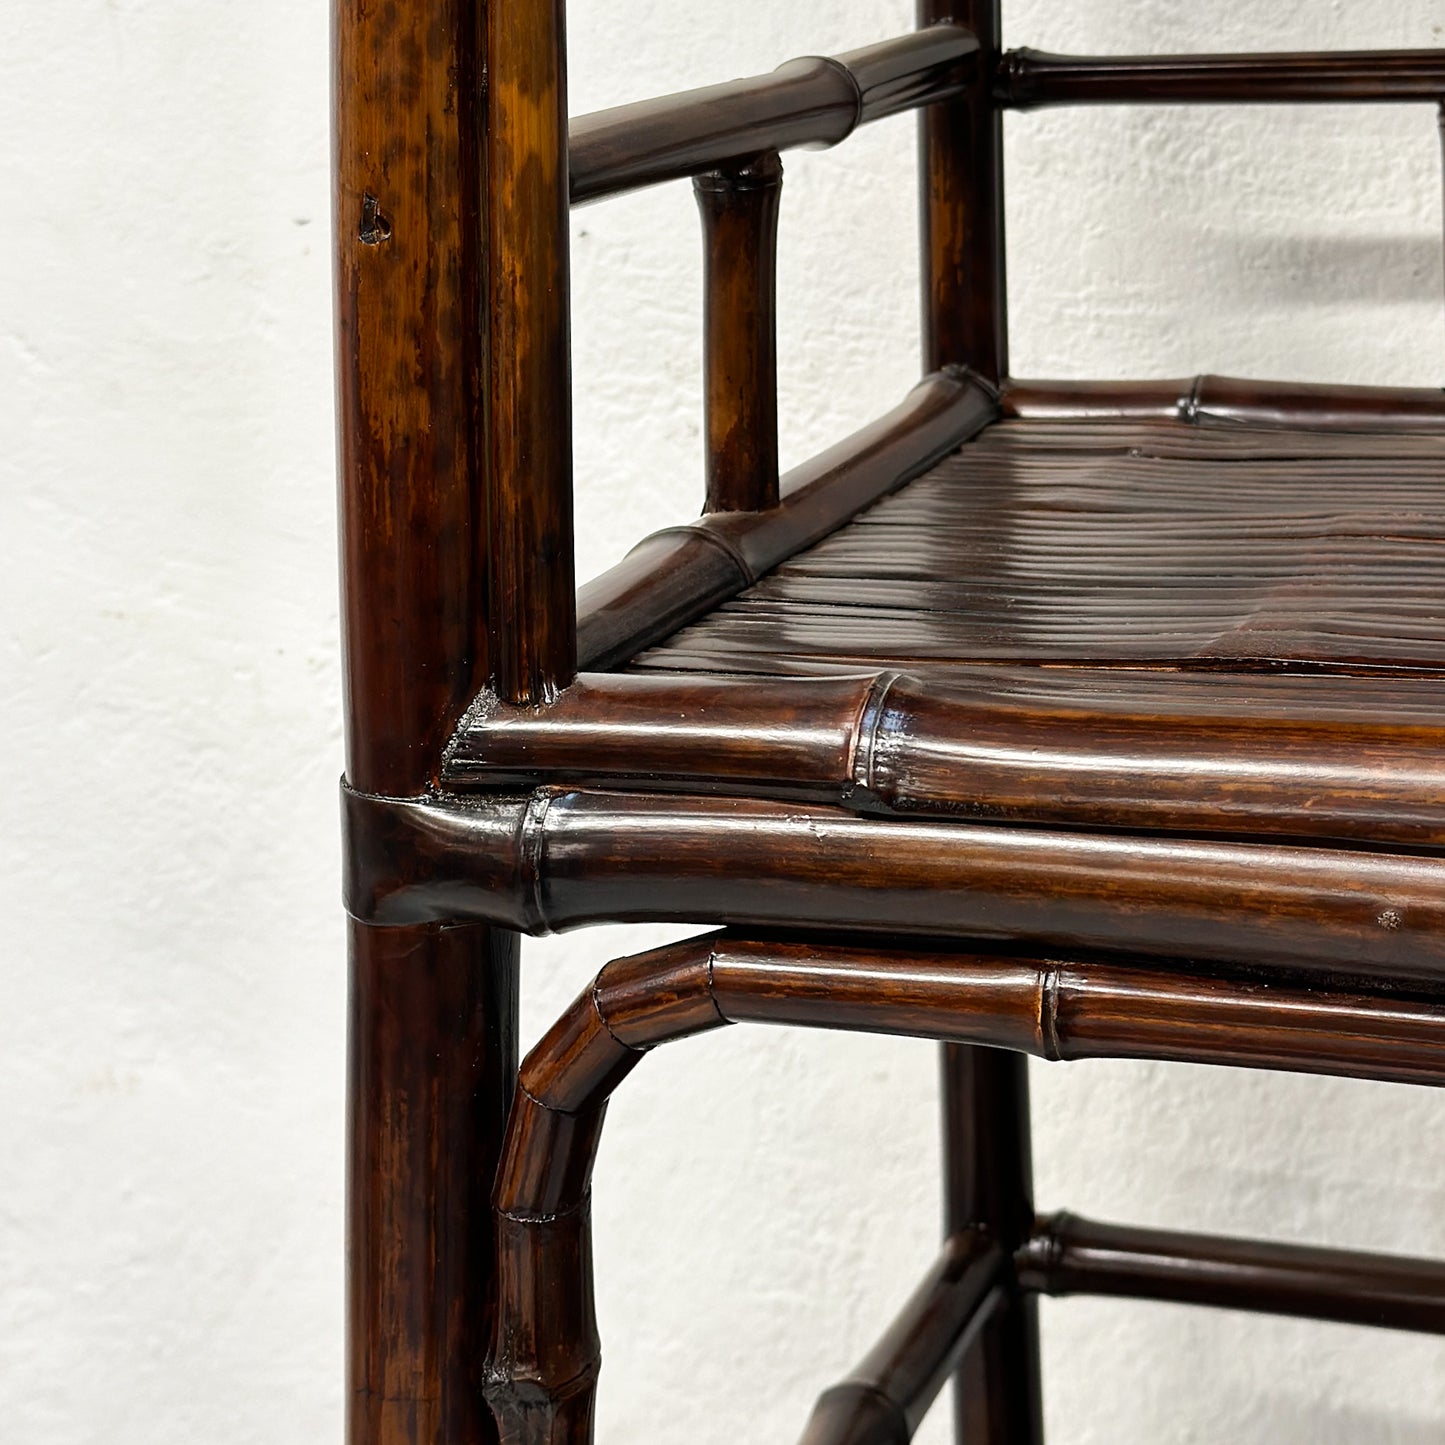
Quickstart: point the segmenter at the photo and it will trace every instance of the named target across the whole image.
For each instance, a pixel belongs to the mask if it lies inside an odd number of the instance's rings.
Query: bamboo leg
[[[973,1227],[988,1232],[1009,1252],[1028,1239],[1033,1224],[1032,1179],[1027,1063],[1023,1056],[982,1047],[945,1045],[942,1050],[945,1146],[946,1230],[951,1234]],[[1043,1437],[1039,1346],[1036,1305],[1009,1276],[1006,1303],[986,1324],[956,1375],[956,1432],[961,1445],[1041,1445]]]
[[[481,1391],[481,1370],[494,1308],[494,1222],[489,1199],[516,1071],[517,935],[480,927],[379,929],[351,923],[350,1098],[348,1125],[348,1440],[351,1445],[490,1445],[497,1437]]]

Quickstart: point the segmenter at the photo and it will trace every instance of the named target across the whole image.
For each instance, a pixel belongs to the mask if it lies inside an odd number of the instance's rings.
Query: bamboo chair
[[[339,373],[347,688],[346,899],[351,921],[349,1437],[354,1444],[587,1441],[599,1358],[591,1295],[587,1184],[607,1098],[649,1048],[734,1021],[872,1030],[943,1040],[949,1234],[937,1266],[858,1372],[820,1397],[809,1445],[906,1441],[945,1380],[956,1377],[959,1437],[972,1443],[1041,1440],[1036,1295],[1092,1291],[1445,1332],[1445,1266],[1425,1261],[1166,1233],[1034,1211],[1025,1058],[1148,1057],[1434,1083],[1445,1075],[1445,632],[1436,555],[1445,536],[1445,393],[1227,381],[1074,384],[1010,379],[1005,330],[1000,124],[1009,107],[1128,102],[1431,102],[1445,94],[1445,52],[1074,59],[1000,48],[997,2],[921,0],[918,32],[840,58],[796,60],[763,77],[566,121],[561,0],[339,2],[335,35]],[[695,181],[706,244],[707,485],[704,516],[658,534],[574,597],[568,375],[567,207],[684,176]],[[921,113],[926,378],[884,419],[778,479],[773,266],[784,148],[840,142],[860,124],[910,108]],[[518,934],[643,918],[695,922],[721,931],[609,966],[517,1071]]]

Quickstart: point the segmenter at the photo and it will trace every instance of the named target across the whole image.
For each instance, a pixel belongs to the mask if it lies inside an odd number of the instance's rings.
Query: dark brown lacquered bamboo
[[[348,779],[357,787],[398,795],[422,794],[439,776],[443,743],[488,670],[484,435],[479,427],[486,370],[481,330],[460,320],[481,316],[484,241],[481,90],[484,65],[476,6],[456,0],[378,6],[337,0],[334,31],[338,416]],[[517,937],[484,927],[375,928],[353,919],[350,925],[349,1079],[347,1139],[347,1438],[351,1445],[485,1445],[496,1436],[477,1387],[476,1364],[491,1331],[494,1226],[485,1183],[495,1170],[516,1066]]]
[[[1031,1202],[1027,1092],[1022,1053],[1054,1058],[1117,1054],[1371,1075],[1367,1060],[1386,1061],[1378,1076],[1445,1082],[1438,1042],[1445,1006],[1283,983],[1227,979],[1180,960],[1164,972],[1089,960],[1068,962],[974,953],[904,951],[859,940],[817,943],[722,934],[693,939],[609,964],[533,1050],[522,1068],[493,1199],[500,1218],[498,1322],[485,1372],[506,1445],[581,1445],[588,1440],[600,1357],[591,1293],[589,1191],[607,1100],[648,1049],[729,1023],[746,1021],[895,1033],[1006,1046],[958,1050],[947,1067],[950,1248],[891,1332],[844,1387],[825,1396],[807,1437],[809,1443],[907,1440],[951,1367],[962,1357],[960,1419],[971,1440],[1041,1439],[1036,1333],[1031,1304],[1017,1289],[1137,1294],[1430,1330],[1445,1329],[1445,1265],[1107,1228],[1056,1216],[1036,1227]],[[996,1286],[1002,1297],[986,1318],[981,1308]]]
[[[480,927],[373,928],[352,924],[349,1028],[347,1271],[348,1357],[347,1438],[351,1445],[449,1445],[458,1440],[489,1442],[497,1437],[478,1386],[477,1364],[491,1335],[496,1227],[488,1199],[517,1068],[517,935]]]
[[[452,324],[454,318],[479,314],[483,218],[477,105],[483,57],[462,18],[473,13],[466,0],[400,4],[388,23],[360,0],[336,0],[334,44],[336,305],[341,547],[346,679],[347,774],[359,786],[403,795],[421,789],[439,763],[443,743],[488,671],[485,609],[478,607],[486,534],[474,502],[484,489],[483,462],[474,426],[486,371],[478,329]]]
[[[571,680],[576,663],[570,388],[567,138],[563,0],[526,0],[487,9],[486,143],[488,326],[489,541],[492,674],[499,694],[514,701],[545,701]],[[467,311],[448,316],[446,323],[465,331]]]
[[[1297,427],[1340,432],[1445,430],[1445,388],[1370,387],[1245,380],[1206,375],[1180,380],[1148,381],[1008,381],[1001,393],[1003,416],[1033,420],[1120,420],[1177,421],[1204,426],[1222,424],[1250,427]]]
[[[995,426],[798,558],[789,559],[735,602],[635,659],[639,669],[776,675],[899,669],[931,682],[977,684],[982,668],[1035,669],[1035,697],[1046,697],[1065,669],[1093,674],[1057,689],[1090,707],[1088,693],[1136,696],[1141,711],[1211,719],[1210,693],[1234,717],[1279,720],[1290,690],[1306,675],[1333,676],[1331,709],[1370,725],[1372,697],[1389,698],[1397,680],[1427,684],[1445,673],[1445,617],[1435,602],[1445,530],[1445,435],[1378,430],[1347,436],[1311,428],[1193,427],[1158,421],[1012,421]],[[1276,696],[1260,683],[1265,676],[1295,678]],[[1165,672],[1188,672],[1193,680],[1170,685]]]
[[[577,118],[571,123],[571,197],[574,204],[727,166],[760,153],[804,146],[831,146],[844,140],[858,125],[927,104],[954,93],[962,83],[961,65],[978,47],[972,36],[956,26],[939,26],[834,58],[810,57],[789,61],[770,74],[629,104]]]
[[[1000,0],[917,0],[920,26],[953,23],[976,35],[979,48],[965,91],[944,103],[931,106],[921,117],[921,178],[924,293],[923,315],[925,368],[932,371],[948,365],[967,365],[995,384],[1008,374],[1004,230],[1002,122],[992,96],[992,79],[1000,56]]]
[[[742,166],[695,176],[694,187],[703,220],[705,271],[705,352],[706,512],[758,512],[777,506],[779,499],[776,336],[776,247],[783,168],[776,152],[769,152]]]
[[[453,748],[446,778],[455,787],[566,780],[684,791],[743,791],[832,803],[857,811],[1205,833],[1341,838],[1441,848],[1445,841],[1445,682],[1425,680],[1405,690],[1408,706],[1372,688],[1353,717],[1330,711],[1334,688],[1258,686],[1235,706],[1182,678],[1177,716],[1132,697],[1133,681],[1036,682],[984,671],[972,686],[933,682],[890,671],[860,676],[772,679],[681,674],[586,674],[548,711],[500,706],[472,714]]]
[[[1001,104],[1018,110],[1057,105],[1143,103],[1436,102],[1445,88],[1445,49],[1379,51],[1138,56],[1062,56],[1020,48],[1004,55],[995,91]]]
[[[992,392],[966,373],[927,377],[892,412],[792,471],[781,481],[781,505],[765,513],[748,515],[715,514],[647,538],[617,566],[582,588],[579,597],[578,655],[583,668],[610,669],[738,593],[778,563],[830,533],[880,497],[901,487],[988,424],[997,412]]]
[[[951,1038],[940,1051],[944,1177],[944,1229],[950,1235],[977,1229],[999,1242],[1010,1254],[1028,1240],[1034,1221],[1031,1131],[1027,1060],[1023,1054],[980,1045],[1002,1041],[985,1033],[961,1042]],[[1021,1290],[1012,1266],[1000,1272],[1000,1302],[956,1363],[953,1406],[957,1438],[986,1445],[1041,1445],[1043,1434],[1040,1341],[1036,1302]],[[1035,1016],[1044,1019],[1048,1005],[1044,1002]]]
[[[978,38],[979,50],[968,88],[953,100],[931,107],[920,118],[920,179],[923,295],[922,327],[925,368],[965,364],[996,385],[1009,375],[1002,118],[991,93],[1003,43],[1000,0],[917,0],[919,25],[949,22],[964,25]],[[944,1161],[947,1181],[946,1226],[951,1232],[980,1222],[988,1229],[998,1223],[982,1215],[973,1183],[992,1177],[1000,1181],[996,1203],[1005,1214],[1027,1210],[1030,1188],[1027,1080],[1018,1061],[967,1046],[943,1049]],[[957,1437],[980,1445],[1039,1445],[1041,1426],[1037,1325],[1033,1303],[1020,1297],[1010,1278],[1003,1304],[959,1365],[954,1400]],[[997,1107],[989,1119],[978,1111]]]
[[[1424,1259],[1223,1238],[1103,1224],[1062,1213],[1040,1220],[1034,1238],[1016,1255],[1019,1273],[1029,1288],[1055,1295],[1094,1294],[1159,1300],[1439,1334],[1445,1333],[1445,1263]]]
[[[1445,861],[1432,856],[1256,842],[1061,832],[1035,828],[861,819],[838,809],[730,798],[617,794],[578,789],[450,802],[396,802],[347,793],[347,899],[355,917],[398,925],[447,918],[540,932],[600,921],[695,921],[747,926],[836,927],[919,937],[985,936],[1085,948],[1405,977],[1435,984],[1445,975]]]
[[[1442,99],[1438,105],[1437,118],[1441,149],[1442,167],[1442,219],[1445,219],[1445,99]]]
[[[1001,1291],[996,1287],[1006,1261],[1000,1243],[982,1230],[965,1230],[948,1238],[936,1262],[885,1334],[851,1374],[820,1396],[800,1445],[908,1445],[942,1386],[1000,1303]]]
[[[485,1365],[486,1395],[496,1417],[503,1445],[585,1445],[590,1442],[600,1355],[592,1288],[590,1182],[608,1097],[652,1044],[722,1024],[707,987],[710,939],[677,945],[610,965],[536,1046],[522,1068],[492,1200],[499,1216],[497,1325]]]

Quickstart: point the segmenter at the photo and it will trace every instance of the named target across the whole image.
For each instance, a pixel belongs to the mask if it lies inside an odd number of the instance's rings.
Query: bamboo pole
[[[1395,1256],[1244,1240],[1104,1224],[1061,1213],[1040,1220],[1035,1232],[1015,1258],[1026,1287],[1054,1295],[1084,1294],[1126,1296],[1445,1335],[1445,1263]]]
[[[1445,1327],[1445,1267],[1364,1256],[1109,1230],[1059,1217],[1036,1227],[1029,1195],[1027,1095],[1014,1072],[1027,1052],[1049,1059],[1107,1056],[1159,1058],[1445,1083],[1445,1004],[1218,976],[1181,961],[1166,971],[1089,961],[897,950],[855,940],[820,943],[725,934],[705,936],[609,963],[523,1063],[493,1198],[500,1220],[498,1321],[486,1373],[487,1392],[509,1445],[586,1445],[600,1360],[590,1281],[590,1180],[609,1097],[651,1048],[738,1021],[905,1034],[971,1046],[947,1076],[952,1089],[950,1207],[957,1244],[843,1393],[826,1397],[809,1441],[889,1439],[911,1430],[950,1367],[962,1358],[962,1379],[987,1387],[961,1401],[961,1418],[979,1430],[1039,1430],[1033,1306],[1019,1290],[1098,1290],[1220,1303],[1423,1329]],[[973,1330],[984,1296],[998,1287],[1002,1308]],[[845,1435],[852,1421],[872,1434]]]
[[[761,512],[776,506],[779,498],[776,330],[776,252],[783,169],[776,152],[768,152],[744,165],[703,174],[693,179],[704,230],[705,342],[706,512]]]
[[[1445,49],[1136,56],[1066,56],[1020,48],[1006,53],[1000,66],[997,93],[1001,104],[1018,110],[1060,105],[1151,103],[1201,103],[1205,104],[1434,102],[1445,89]]]
[[[840,809],[739,798],[609,793],[577,789],[432,802],[378,799],[347,792],[347,905],[358,918],[394,924],[468,920],[539,933],[603,920],[714,923],[736,926],[841,929],[896,937],[1009,939],[1040,948],[1083,949],[1390,979],[1434,987],[1445,977],[1445,860],[1425,853],[958,823],[862,819]]]
[[[969,1229],[948,1237],[938,1258],[888,1330],[848,1378],[821,1394],[800,1445],[907,1445],[938,1394],[1004,1299],[998,1284],[1006,1261],[998,1241],[981,1230]]]
[[[1272,705],[1256,695],[1251,712],[1233,713],[1186,675],[1173,684],[1183,705],[1175,715],[1130,700],[1134,680],[1093,676],[1076,689],[1068,677],[1040,682],[986,671],[965,687],[888,671],[848,677],[764,679],[686,674],[585,674],[551,710],[498,707],[470,717],[448,755],[447,782],[454,788],[577,782],[663,791],[738,790],[842,806],[859,813],[1160,830],[1181,833],[1327,838],[1431,848],[1445,847],[1445,731],[1427,715],[1428,693],[1397,713],[1373,690],[1352,719],[1312,716],[1310,681],[1299,684],[1299,697]]]

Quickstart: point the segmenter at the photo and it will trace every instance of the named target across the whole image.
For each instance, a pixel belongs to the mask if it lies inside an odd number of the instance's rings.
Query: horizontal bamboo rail
[[[553,1445],[583,1439],[600,1362],[590,1281],[590,1179],[608,1099],[649,1049],[738,1021],[898,1034],[1001,1047],[1053,1059],[1114,1056],[1187,1060],[1438,1083],[1445,1082],[1445,1004],[1295,983],[1223,977],[1181,961],[1164,970],[1091,961],[900,950],[853,939],[818,943],[719,933],[610,963],[539,1042],[522,1066],[493,1198],[499,1216],[498,1323],[485,1378],[506,1445]],[[1135,1294],[1425,1330],[1445,1330],[1445,1264],[1115,1229],[1062,1216],[1046,1221],[1014,1258],[1021,1285],[1034,1290]],[[961,1353],[985,1295],[1001,1277],[1000,1263],[980,1241],[966,1241],[935,1272],[845,1392],[826,1401],[809,1442],[905,1439]],[[876,1433],[848,1436],[835,1428],[848,1419],[846,1406]]]
[[[1014,1257],[1023,1287],[1055,1295],[1088,1294],[1151,1299],[1439,1334],[1445,1333],[1445,1263],[1415,1258],[1233,1239],[1104,1224],[1061,1213],[1039,1220],[1033,1237]]]
[[[1000,1246],[981,1230],[963,1230],[947,1239],[940,1255],[888,1331],[850,1375],[819,1398],[800,1445],[907,1445],[945,1382],[974,1343],[982,1327],[1002,1299],[999,1283],[1005,1262]]]
[[[1095,834],[961,823],[863,819],[838,808],[715,797],[607,793],[579,789],[451,801],[381,799],[346,791],[346,901],[354,917],[387,924],[472,920],[536,933],[603,921],[672,921],[752,927],[835,928],[917,937],[1012,939],[1042,947],[1076,948],[1409,978],[1433,984],[1445,977],[1445,859],[1403,853],[1174,837]]]
[[[1345,432],[1381,429],[1393,431],[1445,431],[1445,388],[1368,387],[1248,380],[1202,375],[1194,378],[1154,381],[1081,381],[1009,380],[1000,391],[1003,416],[1031,420],[1156,420],[1201,425],[1232,425],[1281,428],[1300,427]]]
[[[611,108],[574,119],[570,125],[569,160],[571,200],[576,205],[669,180],[695,175],[766,152],[805,146],[835,146],[863,124],[958,94],[969,77],[963,63],[979,49],[976,39],[960,26],[938,25],[833,58],[809,57],[789,61],[772,73]]]
[[[893,411],[783,476],[780,505],[757,513],[715,513],[647,537],[617,565],[580,589],[578,600],[578,665],[599,671],[612,668],[740,592],[778,564],[843,525],[864,508],[907,483],[983,429],[998,414],[995,394],[977,378],[960,368],[926,377]]]
[[[1155,103],[1437,102],[1445,88],[1445,49],[1383,51],[1098,57],[1053,55],[1025,48],[1005,53],[996,77],[995,97],[1006,108],[1025,109],[1056,105]]]
[[[1392,719],[1387,698],[1370,721],[1311,717],[1302,698],[1293,718],[1262,705],[1250,716],[1205,711],[1172,717],[1102,692],[1063,688],[1057,701],[1008,684],[949,687],[890,671],[861,676],[769,679],[681,674],[584,674],[549,710],[493,705],[472,714],[452,749],[446,778],[452,787],[571,781],[675,791],[740,791],[836,804],[860,812],[1207,833],[1354,839],[1445,848],[1445,729],[1421,710],[1429,694]],[[1434,701],[1445,707],[1445,684]]]

